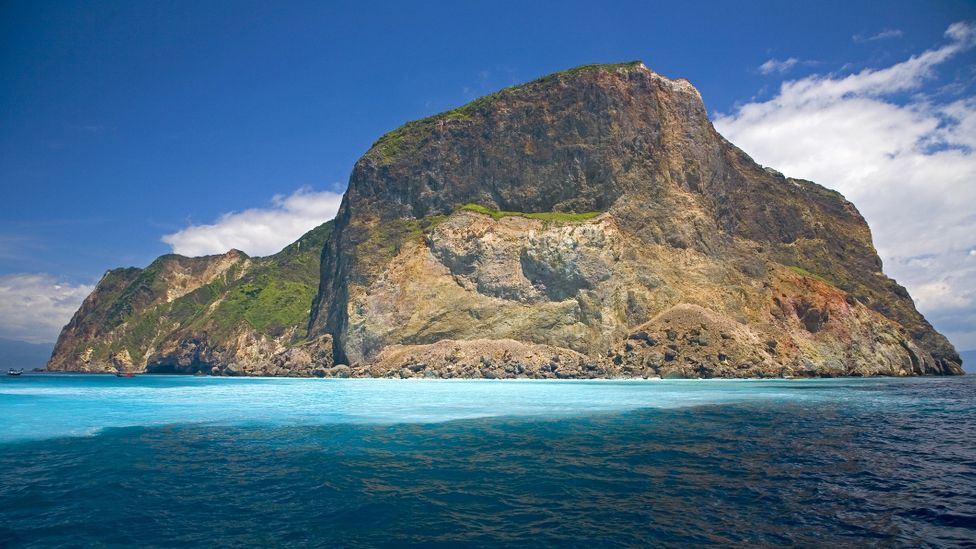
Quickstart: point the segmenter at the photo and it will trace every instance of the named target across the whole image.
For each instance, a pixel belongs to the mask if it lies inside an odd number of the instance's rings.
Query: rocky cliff
[[[638,63],[585,66],[502,91],[455,110],[409,124],[380,138],[357,164],[322,258],[322,277],[309,332],[333,336],[336,358],[372,375],[593,377],[598,376],[643,376],[896,375],[961,373],[957,352],[919,315],[905,289],[884,275],[867,226],[853,205],[836,192],[762,167],[714,131],[698,91],[685,80],[668,80]]]
[[[763,168],[713,130],[699,93],[687,81],[667,79],[636,63],[580,67],[499,92],[452,111],[406,125],[380,138],[355,166],[335,223],[306,235],[306,244],[269,258],[251,259],[240,253],[193,259],[166,256],[147,268],[110,271],[62,334],[50,368],[95,371],[122,369],[253,374],[427,377],[718,377],[959,374],[959,354],[920,316],[906,290],[884,275],[866,223],[852,204],[834,191]],[[291,260],[305,266],[296,271],[280,268]],[[312,248],[321,265],[306,263]]]
[[[96,372],[143,371],[162,373],[206,373],[232,375],[314,375],[331,365],[332,340],[328,335],[305,339],[309,307],[318,285],[318,262],[322,247],[332,229],[331,220],[306,234],[274,256],[253,259],[235,249],[221,255],[192,258],[175,255],[162,256],[145,269],[125,268],[108,271],[62,332],[47,367],[51,370]]]

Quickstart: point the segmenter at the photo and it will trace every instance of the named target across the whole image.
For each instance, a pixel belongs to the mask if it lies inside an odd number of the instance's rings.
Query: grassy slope
[[[274,256],[256,259],[253,266],[244,276],[230,284],[222,293],[223,299],[217,306],[213,314],[204,315],[197,326],[209,329],[219,337],[234,331],[241,322],[245,322],[258,332],[276,336],[289,328],[297,326],[304,327],[308,321],[310,305],[318,289],[319,277],[319,264],[321,251],[332,229],[332,221],[310,232]]]
[[[474,204],[465,204],[460,209],[490,216],[496,220],[506,217],[510,217],[514,216],[541,220],[547,222],[579,222],[594,218],[600,215],[603,212],[584,212],[580,213],[572,212],[519,212],[501,211]]]

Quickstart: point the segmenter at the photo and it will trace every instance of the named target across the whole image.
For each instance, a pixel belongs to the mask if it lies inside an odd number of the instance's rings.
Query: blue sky
[[[104,271],[115,266],[143,265],[165,252],[204,253],[234,245],[256,254],[272,252],[281,243],[257,230],[271,223],[297,233],[328,216],[344,187],[353,163],[379,135],[407,121],[452,108],[496,89],[581,64],[639,59],[662,75],[688,78],[700,91],[720,130],[764,164],[845,192],[871,221],[888,271],[907,284],[924,312],[962,348],[976,348],[976,238],[967,239],[968,222],[976,230],[976,178],[969,136],[976,136],[975,95],[976,61],[967,23],[976,21],[976,4],[969,2],[457,2],[6,2],[0,9],[0,337],[48,342]],[[837,124],[811,124],[811,112],[833,112]],[[847,77],[852,87],[836,96],[829,90]],[[845,127],[859,113],[871,113],[871,122]],[[877,161],[856,178],[859,157]],[[904,224],[905,216],[942,223]],[[958,191],[948,207],[937,198]],[[918,170],[917,177],[902,177],[909,168]]]

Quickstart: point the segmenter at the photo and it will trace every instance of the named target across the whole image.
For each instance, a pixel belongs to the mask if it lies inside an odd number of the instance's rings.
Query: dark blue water
[[[743,382],[560,383],[556,382],[347,382],[155,378],[40,377],[2,382],[0,408],[6,421],[36,425],[30,432],[10,425],[0,431],[0,546],[176,545],[377,546],[545,546],[829,545],[976,546],[976,384],[972,378]]]

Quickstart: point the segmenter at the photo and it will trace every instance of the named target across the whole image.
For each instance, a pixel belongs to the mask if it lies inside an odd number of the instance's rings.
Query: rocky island
[[[687,80],[663,78],[639,62],[579,67],[492,94],[455,110],[410,123],[381,137],[355,165],[338,215],[274,256],[253,259],[238,251],[206,257],[163,256],[146,268],[109,270],[61,334],[47,369],[96,372],[134,371],[236,375],[460,378],[743,377],[962,374],[961,361],[953,346],[924,319],[903,287],[884,275],[865,220],[839,192],[762,167],[714,130],[698,91]]]

